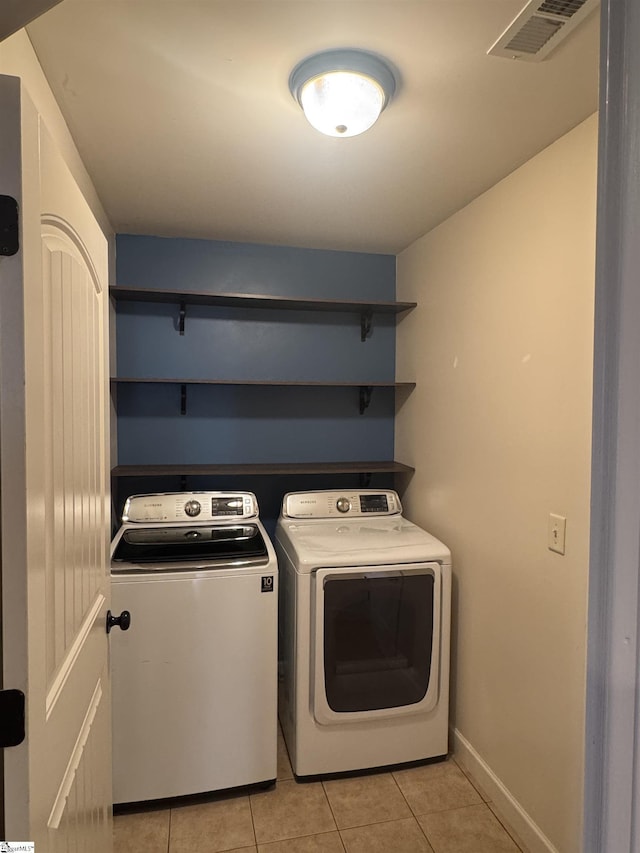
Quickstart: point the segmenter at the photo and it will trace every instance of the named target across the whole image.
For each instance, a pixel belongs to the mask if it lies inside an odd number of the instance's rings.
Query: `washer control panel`
[[[122,518],[123,522],[140,523],[160,523],[169,522],[173,524],[183,522],[193,524],[194,521],[225,521],[229,520],[257,518],[259,513],[257,500],[254,494],[247,492],[227,492],[203,491],[196,492],[162,493],[130,496],[126,501]]]
[[[299,519],[306,518],[359,517],[370,515],[399,515],[403,509],[396,491],[368,489],[355,492],[326,490],[290,493],[285,496],[282,508],[282,517]]]

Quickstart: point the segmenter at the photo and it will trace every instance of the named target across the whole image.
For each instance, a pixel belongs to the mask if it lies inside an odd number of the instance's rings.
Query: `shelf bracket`
[[[365,410],[369,407],[373,390],[372,386],[360,386],[359,395],[359,411],[362,416]]]
[[[180,415],[187,415],[187,384],[181,384],[181,404]]]
[[[179,334],[183,337],[185,329],[186,307],[186,303],[183,301],[181,301],[179,311],[179,320],[178,324]]]
[[[371,483],[371,476],[372,478],[371,472],[361,472],[359,475],[359,484],[360,488],[368,488]]]
[[[364,311],[361,315],[360,321],[361,331],[361,342],[365,342],[368,337],[370,336],[372,328],[372,316],[373,316],[371,311]]]

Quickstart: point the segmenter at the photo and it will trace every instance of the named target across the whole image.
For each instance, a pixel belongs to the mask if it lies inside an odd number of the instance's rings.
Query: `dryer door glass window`
[[[432,574],[410,574],[390,573],[365,576],[327,577],[324,582],[324,672],[327,703],[334,712],[357,712],[399,707],[420,702],[426,695],[430,678],[433,642],[434,578]]]

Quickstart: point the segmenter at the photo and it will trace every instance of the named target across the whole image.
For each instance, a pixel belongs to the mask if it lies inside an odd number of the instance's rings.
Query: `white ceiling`
[[[522,0],[232,0],[65,0],[27,27],[32,41],[115,230],[125,232],[377,252],[397,253],[597,109],[598,15],[593,13],[546,61],[535,64],[486,56],[486,51],[525,4]],[[319,50],[346,46],[371,50],[387,58],[401,73],[398,93],[372,130],[347,140],[324,137],[310,127],[288,89],[289,72],[300,59]]]

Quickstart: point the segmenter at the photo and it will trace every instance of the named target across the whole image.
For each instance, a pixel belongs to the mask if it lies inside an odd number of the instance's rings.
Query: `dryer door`
[[[311,702],[316,720],[322,724],[339,723],[429,712],[438,702],[442,589],[441,566],[436,563],[402,565],[323,569],[315,570],[313,588],[313,669]]]

